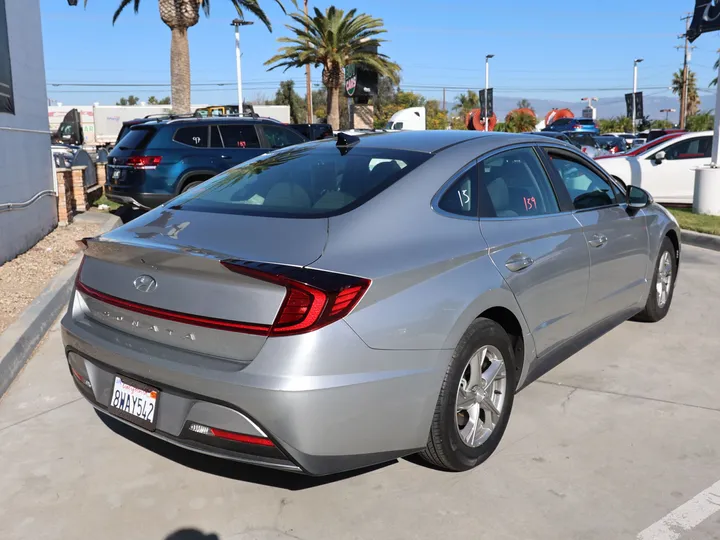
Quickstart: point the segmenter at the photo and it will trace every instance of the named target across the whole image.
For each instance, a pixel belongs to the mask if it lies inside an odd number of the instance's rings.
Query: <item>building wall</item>
[[[57,225],[57,210],[54,196],[44,196],[27,208],[2,212],[2,203],[23,203],[42,191],[54,189],[47,110],[47,99],[40,10],[39,0],[4,0],[7,20],[15,110],[15,114],[0,113],[0,264],[27,250]]]

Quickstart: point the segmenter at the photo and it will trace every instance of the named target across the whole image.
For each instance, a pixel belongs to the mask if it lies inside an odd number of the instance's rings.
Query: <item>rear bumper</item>
[[[128,204],[145,209],[149,209],[157,207],[173,198],[173,195],[166,194],[148,193],[136,192],[125,189],[119,189],[111,185],[105,184],[105,194],[108,199],[119,204]]]
[[[186,448],[228,459],[314,475],[324,475],[375,464],[415,452],[425,445],[442,379],[451,351],[390,351],[369,349],[343,321],[306,335],[269,339],[250,365],[215,359],[205,364],[185,361],[186,355],[173,355],[172,348],[128,335],[75,313],[72,305],[61,323],[66,353],[77,352],[92,384],[92,390],[78,384],[82,394],[99,410],[107,411],[115,375],[122,375],[159,388],[157,429],[153,432],[134,426],[139,430]],[[261,455],[251,446],[228,450],[186,438],[189,421],[233,432],[270,438],[278,453]]]

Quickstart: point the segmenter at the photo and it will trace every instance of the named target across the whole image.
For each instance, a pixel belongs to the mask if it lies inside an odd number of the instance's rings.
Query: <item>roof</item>
[[[361,135],[357,146],[372,148],[389,148],[399,150],[407,150],[431,153],[436,153],[448,147],[469,141],[482,139],[491,145],[494,141],[499,145],[506,145],[515,142],[527,142],[540,141],[547,142],[546,138],[528,134],[515,134],[499,132],[488,132],[457,130],[427,130],[419,131],[375,132]],[[336,144],[335,139],[329,139],[319,144]]]

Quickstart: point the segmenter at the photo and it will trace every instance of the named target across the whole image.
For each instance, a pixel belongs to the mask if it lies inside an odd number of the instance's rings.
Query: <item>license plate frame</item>
[[[157,424],[157,417],[160,392],[157,388],[135,380],[119,375],[115,375],[113,386],[108,406],[108,412],[113,415],[128,421],[150,431],[155,431]],[[133,404],[130,413],[128,407],[120,408],[120,396],[116,396],[116,391],[124,392],[122,390],[127,390],[125,398],[131,400],[133,396],[139,397],[144,394],[144,399],[148,399],[146,406],[152,403],[152,410],[146,412],[150,419],[149,420],[133,413],[138,404]],[[148,398],[153,398],[151,402]]]
[[[116,180],[120,178],[122,171],[119,169],[115,169],[112,174],[111,179]]]

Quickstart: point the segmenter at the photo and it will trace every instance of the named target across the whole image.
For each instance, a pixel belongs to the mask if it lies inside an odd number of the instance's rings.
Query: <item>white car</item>
[[[693,200],[695,168],[709,164],[711,159],[712,131],[690,133],[669,139],[635,155],[622,155],[599,157],[597,162],[609,173],[626,184],[639,186],[649,192],[657,202],[691,204]]]

